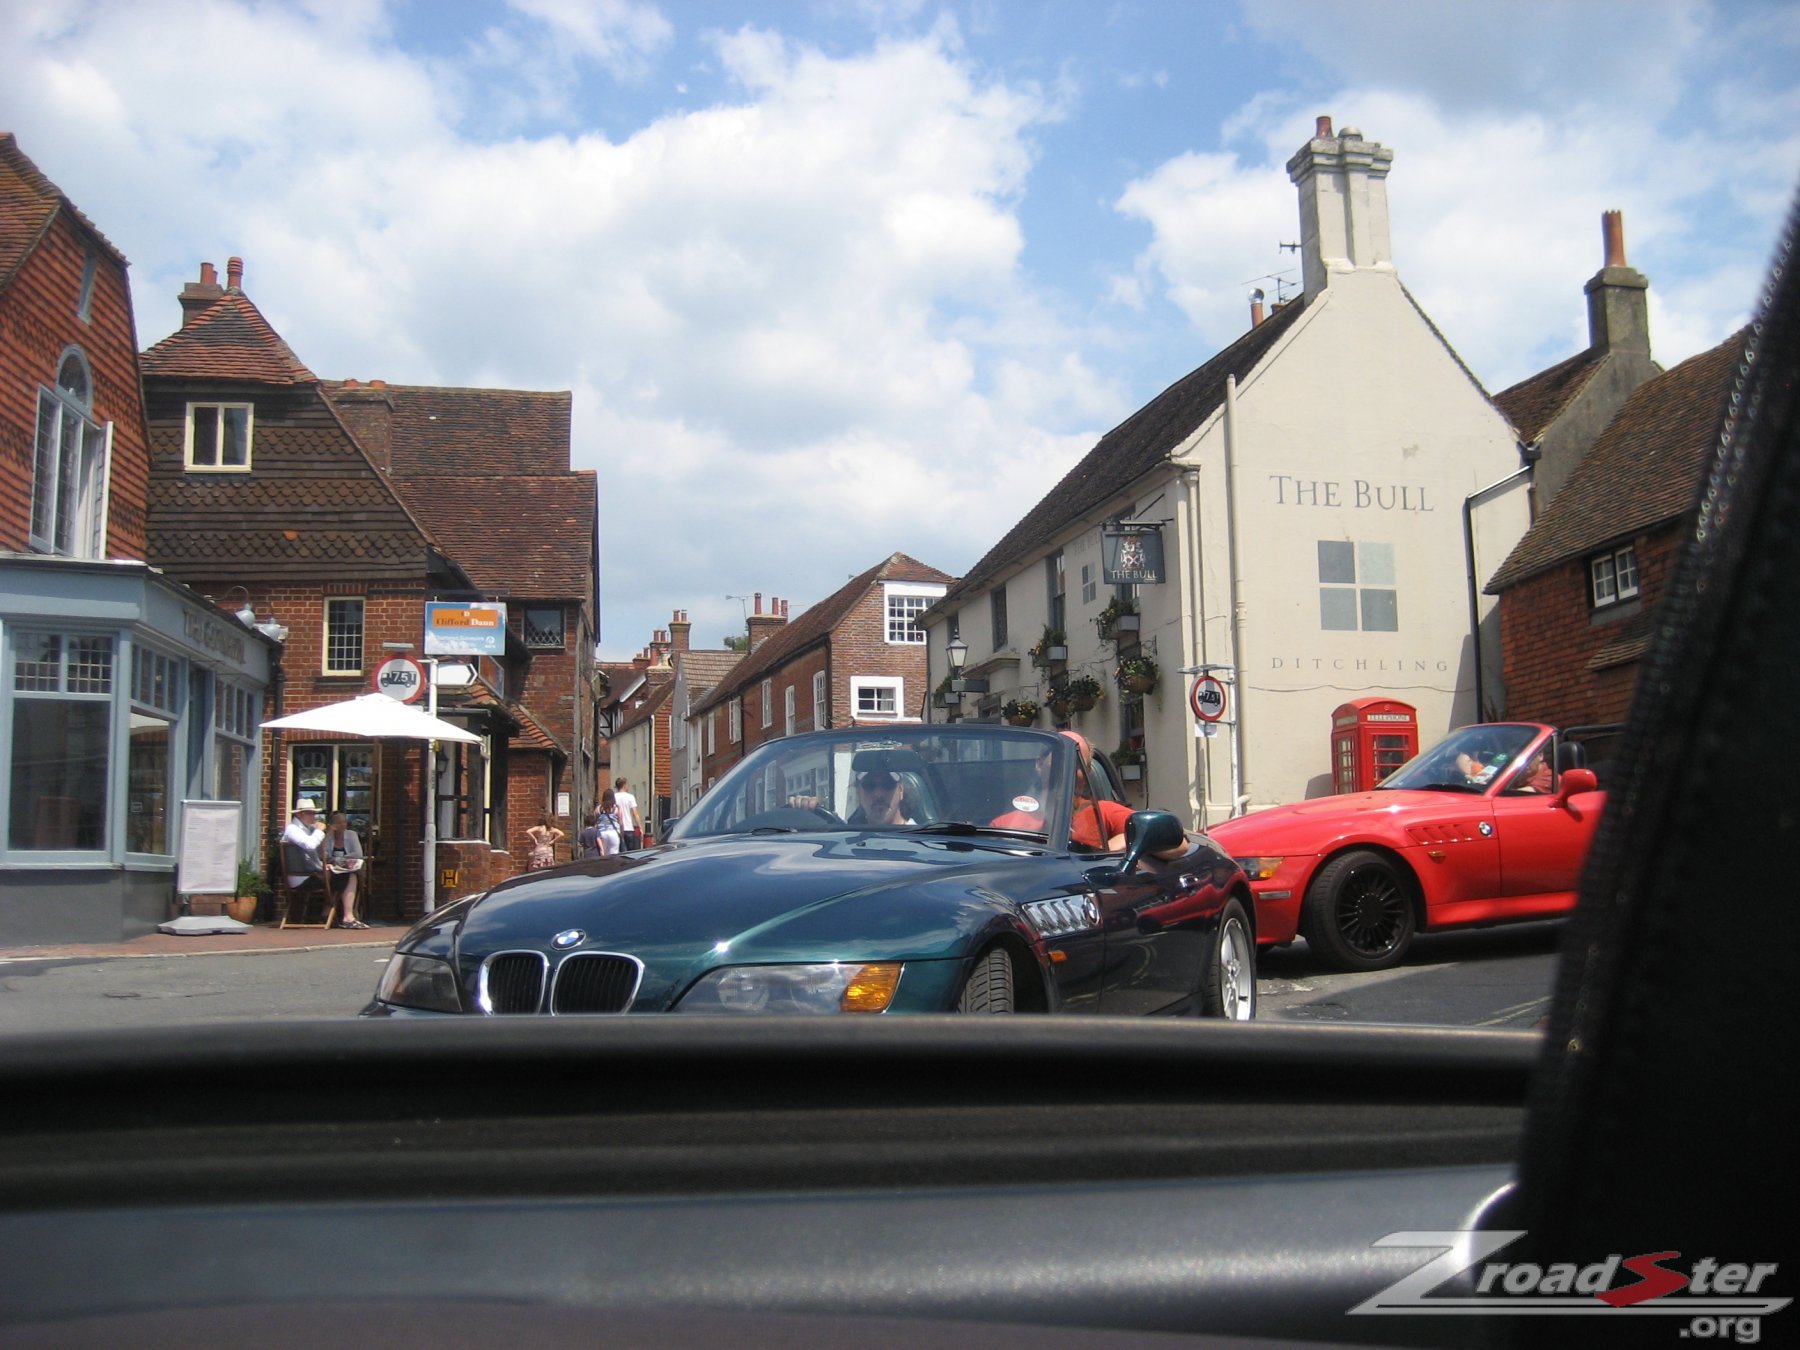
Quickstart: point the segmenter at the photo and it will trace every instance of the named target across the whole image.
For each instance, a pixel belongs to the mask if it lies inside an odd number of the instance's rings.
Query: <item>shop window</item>
[[[291,794],[286,813],[291,817],[295,802],[304,797],[319,803],[321,825],[328,821],[332,812],[344,811],[349,826],[359,834],[366,852],[373,854],[379,844],[378,821],[376,814],[376,752],[372,744],[347,742],[331,744],[293,746],[289,757]]]
[[[7,846],[13,850],[98,851],[105,849],[115,641],[109,636],[78,636],[17,629],[14,634],[13,731],[10,753],[10,803]]]

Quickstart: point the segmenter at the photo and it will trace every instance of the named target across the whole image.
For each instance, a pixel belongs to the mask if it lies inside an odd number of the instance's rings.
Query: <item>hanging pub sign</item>
[[[1165,581],[1162,539],[1160,525],[1120,523],[1104,527],[1102,534],[1103,583],[1109,585],[1144,584],[1161,584]]]

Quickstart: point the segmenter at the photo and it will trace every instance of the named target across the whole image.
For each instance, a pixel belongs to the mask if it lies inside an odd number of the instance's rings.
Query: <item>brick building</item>
[[[525,831],[567,794],[569,809],[557,822],[571,837],[598,798],[600,771],[594,684],[598,562],[597,479],[593,471],[570,471],[571,398],[568,393],[391,385],[378,381],[326,382],[326,396],[414,515],[453,557],[483,597],[507,600],[510,683],[440,696],[447,709],[478,705],[502,710],[518,724],[510,740],[503,833],[506,850],[513,859],[529,856]],[[453,796],[468,801],[476,785],[450,785]],[[461,829],[485,837],[490,831],[465,818]]]
[[[13,135],[0,133],[0,750],[6,760],[0,779],[0,943],[110,941],[141,934],[172,916],[181,800],[228,800],[240,802],[238,850],[254,853],[259,806],[257,727],[270,677],[274,642],[256,628],[145,564],[148,440],[125,258],[19,148]]]
[[[704,788],[758,744],[803,730],[922,719],[928,691],[923,630],[915,619],[944,595],[953,577],[896,552],[789,622],[786,602],[774,601],[771,612],[763,612],[760,592],[748,621],[749,651],[689,712],[687,719],[688,752],[696,772],[689,779]]]
[[[1639,386],[1581,460],[1564,485],[1488,583],[1487,592],[1498,596],[1509,716],[1573,725],[1623,720],[1629,708],[1642,655],[1648,649],[1654,622],[1739,365],[1746,339],[1742,332]]]
[[[593,763],[574,747],[592,728],[591,697],[582,694],[593,629],[594,479],[567,471],[568,395],[327,383],[303,365],[243,292],[241,264],[233,258],[222,286],[210,265],[182,291],[183,327],[142,355],[151,450],[149,557],[166,571],[233,605],[238,595],[287,631],[280,679],[271,712],[295,712],[352,697],[371,689],[376,670],[400,648],[420,653],[428,601],[510,601],[504,654],[479,660],[472,685],[439,691],[439,713],[484,737],[480,747],[440,747],[434,780],[438,835],[458,862],[456,893],[511,873],[526,827],[567,800],[566,831],[585,798],[568,766]],[[270,734],[265,842],[272,843],[301,795],[346,812],[371,855],[363,908],[376,918],[407,919],[422,909],[422,748],[414,743],[358,741],[309,733]]]

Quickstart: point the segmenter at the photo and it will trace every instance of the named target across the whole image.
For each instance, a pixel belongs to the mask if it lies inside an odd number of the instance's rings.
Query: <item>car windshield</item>
[[[1481,724],[1461,729],[1412,759],[1378,785],[1380,790],[1431,790],[1484,793],[1510,777],[1524,755],[1547,734],[1544,728],[1527,724]]]
[[[560,933],[589,956],[611,898],[705,854],[708,898],[783,859],[1079,862],[1041,883],[1065,906],[1155,824],[1127,879],[1213,884],[1192,857],[1230,838],[1264,1018],[1538,1027],[1610,779],[1612,750],[1567,730],[1624,721],[1640,686],[1749,338],[1799,162],[1800,17],[1780,0],[1480,7],[1374,0],[1344,24],[1305,4],[938,0],[441,3],[410,0],[37,0],[0,9],[0,701],[0,973],[14,1010],[0,1031],[357,1016],[407,943],[404,995],[450,1003],[441,969],[498,910],[554,893],[554,923],[528,946],[548,978]],[[1106,980],[1196,936],[1160,910],[1093,921],[1112,947],[1045,962],[1044,978]],[[988,878],[955,894],[1010,897],[1004,927],[1032,954],[1051,920]],[[736,942],[776,917],[749,913],[689,919],[695,941]],[[487,1016],[507,971],[457,970]],[[902,957],[978,970],[985,951]]]
[[[911,726],[814,734],[780,739],[759,748],[730,771],[672,828],[671,837],[680,840],[757,830],[901,829],[960,825],[1008,829],[1045,837],[1044,814],[1054,802],[1067,802],[1073,750],[1067,739],[985,725],[951,727]]]

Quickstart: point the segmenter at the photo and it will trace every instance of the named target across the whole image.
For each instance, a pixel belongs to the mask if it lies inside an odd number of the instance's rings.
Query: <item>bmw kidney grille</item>
[[[613,953],[579,952],[560,958],[550,979],[549,1013],[556,1014],[596,1014],[619,1013],[629,1010],[641,980],[643,964],[632,957]],[[534,1014],[544,1010],[546,977],[550,975],[549,958],[539,951],[510,951],[493,954],[482,963],[477,1001],[482,1011],[493,1015]]]

